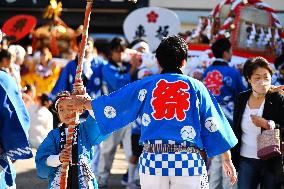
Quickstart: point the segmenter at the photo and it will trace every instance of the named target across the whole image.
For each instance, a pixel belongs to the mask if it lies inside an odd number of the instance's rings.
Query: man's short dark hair
[[[109,47],[110,51],[118,51],[122,52],[126,49],[127,45],[126,41],[122,38],[118,37],[115,37],[115,39],[114,37],[110,43],[110,46]]]
[[[163,69],[167,69],[178,68],[182,67],[183,60],[187,59],[188,48],[187,45],[186,41],[180,37],[175,35],[176,36],[169,36],[163,39],[158,47],[156,51],[156,57],[160,65]]]
[[[0,61],[1,63],[3,59],[6,58],[10,60],[12,56],[10,52],[7,50],[4,49],[0,50]]]
[[[212,45],[211,49],[212,49],[213,54],[215,58],[223,58],[223,55],[225,51],[229,52],[231,48],[231,41],[230,43],[229,39],[225,38],[223,38],[216,40]]]

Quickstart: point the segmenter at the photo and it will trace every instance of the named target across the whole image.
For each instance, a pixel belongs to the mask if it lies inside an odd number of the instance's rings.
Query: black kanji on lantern
[[[140,25],[137,27],[137,29],[135,33],[135,38],[137,39],[141,39],[142,37],[146,37],[144,26]]]
[[[169,31],[169,26],[167,25],[165,26],[159,26],[159,29],[155,32],[157,33],[155,37],[159,38],[160,40],[164,39],[162,38],[168,36],[169,32],[168,29]]]
[[[21,32],[25,26],[27,22],[27,19],[25,18],[24,18],[17,20],[17,22],[12,26],[14,27],[10,30],[15,33],[17,32]]]

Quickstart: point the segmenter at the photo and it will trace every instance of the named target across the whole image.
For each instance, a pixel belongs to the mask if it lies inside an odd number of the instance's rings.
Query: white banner
[[[144,8],[138,9],[134,11],[125,19],[123,27],[124,33],[129,43],[136,39],[142,39],[149,43],[151,51],[155,51],[159,44],[162,38],[171,35],[175,35],[179,33],[181,25],[180,21],[178,17],[174,12],[164,8],[151,7]]]

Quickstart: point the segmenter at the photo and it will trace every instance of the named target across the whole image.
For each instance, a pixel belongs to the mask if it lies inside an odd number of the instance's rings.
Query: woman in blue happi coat
[[[70,92],[64,91],[57,96],[55,103],[55,108],[62,123],[60,127],[55,129],[50,132],[41,145],[40,145],[36,155],[36,163],[37,173],[40,178],[49,179],[48,188],[55,189],[59,188],[61,175],[61,166],[62,162],[68,161],[70,162],[69,167],[67,183],[67,188],[70,189],[82,189],[80,188],[89,189],[98,188],[96,181],[91,169],[91,159],[93,159],[94,153],[94,146],[104,140],[105,136],[97,136],[98,130],[94,119],[90,114],[85,122],[79,123],[79,117],[80,111],[74,111],[76,112],[69,111],[65,105],[61,103],[62,99],[70,98]],[[72,146],[72,155],[68,153],[68,149],[65,148],[66,138],[68,135],[68,126],[75,122],[78,126],[75,128]]]

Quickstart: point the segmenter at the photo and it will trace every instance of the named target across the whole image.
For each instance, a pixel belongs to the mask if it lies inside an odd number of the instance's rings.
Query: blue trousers
[[[263,161],[264,160],[249,158],[241,157],[239,166],[238,177],[238,189],[257,189],[258,185],[260,185],[260,189],[277,189],[281,187],[276,184],[276,174],[268,170]]]

